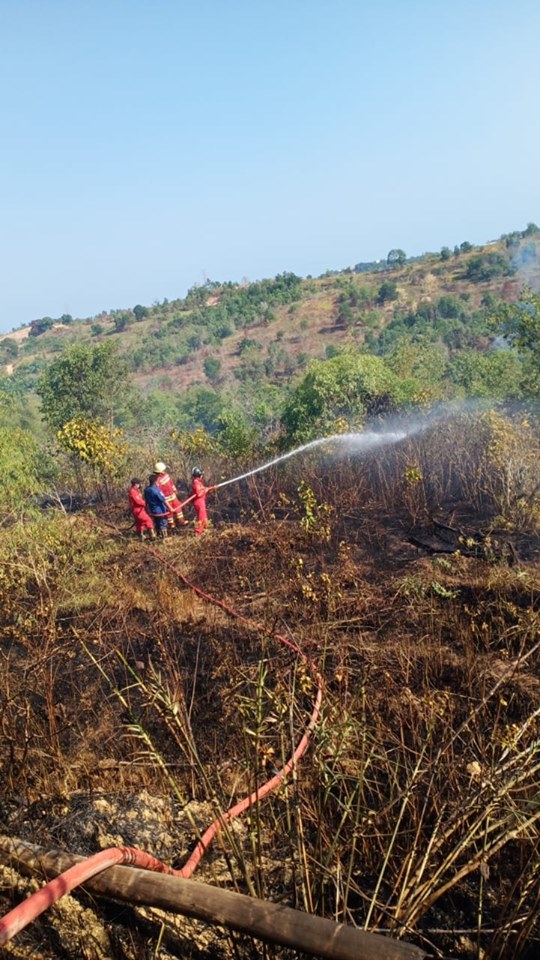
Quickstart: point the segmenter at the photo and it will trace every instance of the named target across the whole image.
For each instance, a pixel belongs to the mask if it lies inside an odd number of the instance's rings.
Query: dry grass
[[[164,856],[183,858],[205,824],[196,816],[180,825],[179,812],[198,802],[209,816],[225,809],[288,757],[309,716],[314,685],[293,654],[266,635],[269,629],[289,633],[320,666],[326,685],[323,714],[310,751],[286,786],[249,813],[240,830],[225,833],[203,867],[201,876],[341,920],[418,939],[439,955],[495,958],[522,957],[538,941],[538,888],[540,623],[537,531],[507,524],[503,536],[513,539],[514,555],[485,545],[478,531],[492,531],[497,488],[475,490],[477,505],[468,498],[470,458],[440,432],[362,465],[347,462],[329,472],[324,460],[310,462],[302,474],[320,508],[308,524],[293,470],[225,491],[214,507],[216,528],[198,542],[192,536],[173,538],[158,548],[193,579],[265,628],[261,631],[233,621],[196,598],[137,544],[115,536],[98,537],[82,520],[44,520],[17,531],[0,546],[6,597],[0,692],[3,787],[0,810],[3,830],[49,844],[59,838],[76,852],[90,852],[111,837],[126,841],[126,820],[119,812],[145,791],[166,804]],[[477,546],[431,556],[408,540],[411,531],[425,535],[435,510]],[[81,814],[81,798],[98,794],[119,803],[97,832]],[[422,482],[421,499],[402,482],[411,461],[437,465]],[[108,931],[117,957],[137,956],[120,946],[118,919]],[[155,946],[160,929],[150,923],[145,934]],[[250,955],[250,944],[235,945],[236,956]],[[220,523],[220,512],[237,520]]]

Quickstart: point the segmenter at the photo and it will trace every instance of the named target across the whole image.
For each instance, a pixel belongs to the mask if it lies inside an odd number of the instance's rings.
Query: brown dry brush
[[[3,830],[40,842],[59,842],[85,854],[116,835],[114,822],[97,833],[78,830],[77,817],[86,797],[124,795],[126,805],[140,791],[170,800],[166,836],[155,838],[161,853],[181,860],[206,824],[196,817],[181,830],[175,824],[189,801],[203,802],[208,817],[225,810],[287,759],[308,715],[314,691],[309,673],[265,631],[289,632],[321,667],[326,683],[324,710],[310,751],[287,784],[247,815],[240,831],[226,830],[203,869],[210,879],[344,921],[421,939],[436,951],[493,958],[522,957],[538,938],[540,653],[536,517],[529,443],[518,465],[519,448],[496,421],[475,425],[468,446],[465,430],[450,423],[363,460],[310,458],[300,471],[293,465],[225,491],[215,501],[216,530],[201,542],[174,540],[163,547],[196,581],[202,570],[206,588],[264,626],[263,632],[233,622],[195,598],[135,544],[62,516],[25,525],[0,545],[5,596],[0,693],[2,788],[0,815]],[[410,530],[427,529],[437,514],[465,539],[452,554],[426,555],[408,541]],[[517,565],[493,547],[467,556],[467,540],[502,527],[516,541]],[[496,442],[513,451],[514,466],[507,470]]]

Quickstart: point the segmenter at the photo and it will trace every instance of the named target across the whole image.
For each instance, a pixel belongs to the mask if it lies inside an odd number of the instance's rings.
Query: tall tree
[[[525,288],[516,303],[502,304],[495,319],[504,335],[522,356],[524,367],[524,375],[523,390],[527,395],[535,397],[540,396],[540,294]]]
[[[413,394],[412,383],[402,383],[380,357],[356,354],[344,354],[327,360],[312,361],[307,372],[286,401],[282,418],[286,442],[302,440],[334,432],[336,428],[336,422],[343,418],[353,425],[361,424],[367,415],[386,412],[397,408]]]
[[[43,417],[53,430],[58,430],[75,417],[81,416],[112,425],[120,402],[126,391],[128,375],[126,364],[116,355],[114,344],[109,343],[96,346],[76,345],[69,349],[49,366],[38,382],[37,391],[41,400]]]
[[[387,263],[389,266],[393,266],[397,265],[400,266],[404,264],[406,260],[406,254],[404,250],[398,248],[390,250],[387,256]]]

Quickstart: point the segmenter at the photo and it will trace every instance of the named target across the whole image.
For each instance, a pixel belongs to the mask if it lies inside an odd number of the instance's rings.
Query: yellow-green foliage
[[[83,417],[75,417],[64,425],[57,433],[57,440],[64,449],[75,454],[82,461],[92,466],[98,474],[117,474],[123,464],[127,450],[126,445],[123,441],[123,431],[119,429],[111,429],[96,420],[89,420]]]
[[[303,508],[303,515],[300,521],[300,524],[304,532],[310,536],[325,542],[329,541],[331,534],[331,529],[330,518],[331,508],[328,504],[322,503],[318,503],[317,499],[311,487],[303,480],[298,487],[298,495]]]
[[[22,429],[14,429],[10,427],[0,427],[0,513],[6,512],[23,503],[38,487],[40,469],[43,465],[41,451],[29,432]]]
[[[483,481],[501,516],[507,523],[520,527],[529,527],[540,523],[540,492],[538,486],[538,466],[540,462],[540,442],[527,417],[512,420],[494,411],[488,411],[480,417],[480,427],[484,443],[483,469],[484,475]]]
[[[8,633],[22,640],[38,630],[46,638],[47,624],[54,624],[57,612],[100,605],[111,595],[112,587],[110,574],[105,565],[115,545],[103,539],[103,534],[79,518],[45,513],[11,527],[9,537],[0,538],[0,591],[4,597],[2,627],[5,637]]]
[[[185,457],[190,458],[196,458],[204,457],[215,454],[217,447],[214,439],[203,427],[199,427],[192,431],[185,430],[181,431],[173,431],[171,437],[180,453]]]

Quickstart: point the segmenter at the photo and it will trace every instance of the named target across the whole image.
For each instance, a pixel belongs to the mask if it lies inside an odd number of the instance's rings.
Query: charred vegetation
[[[454,420],[360,459],[315,454],[218,492],[210,508],[214,527],[198,540],[184,531],[156,547],[172,566],[164,566],[133,536],[120,500],[75,512],[51,511],[13,525],[1,544],[3,589],[0,701],[2,782],[0,832],[85,855],[112,844],[138,844],[178,866],[208,823],[284,763],[306,723],[315,690],[311,674],[270,636],[275,630],[290,636],[317,663],[325,682],[323,710],[306,756],[281,788],[223,831],[199,870],[208,882],[419,943],[435,956],[526,958],[539,942],[538,827],[540,650],[539,533],[535,431],[519,422],[512,437],[493,416],[467,426]],[[59,912],[22,933],[18,949],[39,950],[42,957],[108,956],[118,958],[161,956],[260,956],[256,943],[152,913],[104,907],[83,896],[78,931],[92,929],[97,945],[85,953]],[[248,619],[242,623],[193,594],[176,578],[173,567]],[[28,888],[7,869],[1,875],[2,913]]]

